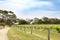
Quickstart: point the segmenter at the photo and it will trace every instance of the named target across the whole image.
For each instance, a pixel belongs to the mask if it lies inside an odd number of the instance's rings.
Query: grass
[[[48,38],[48,34],[47,30],[41,31],[36,30],[32,32],[38,34],[41,36],[44,36],[42,37]],[[50,32],[50,38],[53,40],[60,40],[60,33],[56,33]]]
[[[60,25],[53,25],[55,24],[52,25],[48,24],[50,25],[46,25],[42,24],[43,25],[13,25],[12,29],[9,30],[8,34],[9,40],[45,40],[44,38],[45,36],[46,40],[49,39],[48,38],[48,34],[47,29],[44,28],[51,28],[50,37],[52,40],[60,40],[60,33],[57,33],[56,29],[54,28],[60,28]],[[42,37],[38,37],[38,36],[32,34],[32,36],[30,33],[26,34],[28,33],[26,32],[31,32],[31,28],[32,26],[33,30],[32,32],[39,35],[39,36],[43,36]],[[43,31],[40,31],[41,30]]]
[[[17,30],[16,31],[16,27],[15,29],[13,28],[8,31],[8,36],[9,40],[47,40],[45,39],[44,39],[34,35],[25,33],[21,31]]]

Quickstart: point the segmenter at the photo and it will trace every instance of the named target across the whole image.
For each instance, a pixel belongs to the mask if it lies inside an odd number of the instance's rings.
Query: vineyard
[[[48,25],[40,24],[42,25],[13,25],[9,31],[8,34],[9,40],[48,40],[48,28],[50,31],[50,40],[59,40],[60,38],[60,25],[53,25],[55,24],[51,25],[50,24]]]

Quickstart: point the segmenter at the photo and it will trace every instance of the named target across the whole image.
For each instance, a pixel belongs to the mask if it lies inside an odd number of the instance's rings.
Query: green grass
[[[26,27],[30,27],[33,26],[31,27],[42,28],[60,28],[60,25],[58,24],[54,25],[56,24],[41,24],[39,25],[13,25],[15,26]]]
[[[48,34],[47,30],[41,31],[36,30],[32,32],[38,34],[41,36],[48,38]],[[55,40],[60,40],[60,33],[56,33],[50,32],[50,39]]]
[[[14,25],[13,24],[12,29],[9,30],[8,34],[9,40],[45,40],[46,37],[46,40],[48,39],[48,35],[47,28],[50,28],[51,29],[50,38],[53,40],[60,40],[60,33],[57,32],[56,28],[60,28],[60,25],[53,25],[55,24],[52,25],[48,24],[50,25],[46,25],[42,24],[43,25]],[[31,32],[31,28],[32,26],[33,30],[32,32],[39,35],[39,36],[43,36],[41,38],[33,34],[31,35],[30,33],[26,34],[28,33],[26,32]],[[40,31],[41,30],[43,31]],[[44,37],[45,37],[45,38],[44,39]]]
[[[47,40],[42,38],[41,38],[32,34],[28,34],[18,30],[15,28],[16,29],[13,28],[8,31],[8,36],[9,40]]]

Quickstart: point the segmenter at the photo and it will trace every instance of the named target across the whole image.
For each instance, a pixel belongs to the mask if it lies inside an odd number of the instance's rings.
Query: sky
[[[0,9],[5,10],[13,11],[16,15],[18,18],[23,18],[24,19],[29,18],[33,18],[38,17],[36,18],[49,17],[56,18],[60,18],[60,0],[0,0]]]

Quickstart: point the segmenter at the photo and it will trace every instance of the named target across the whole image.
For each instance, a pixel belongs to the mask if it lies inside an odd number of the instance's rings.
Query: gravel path
[[[8,26],[7,28],[1,29],[0,30],[0,40],[8,40],[7,33],[10,28]]]

